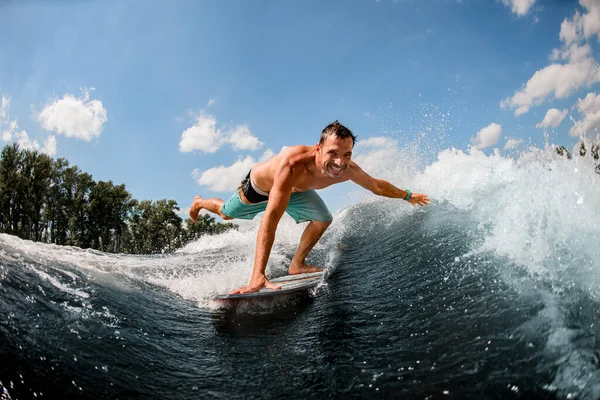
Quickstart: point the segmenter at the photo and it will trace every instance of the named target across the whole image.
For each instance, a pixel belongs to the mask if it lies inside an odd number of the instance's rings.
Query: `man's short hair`
[[[324,128],[321,134],[319,143],[322,145],[327,138],[332,136],[336,136],[343,139],[348,137],[352,138],[353,146],[356,142],[357,136],[354,135],[351,130],[346,127],[340,123],[337,119],[335,122],[331,123]]]

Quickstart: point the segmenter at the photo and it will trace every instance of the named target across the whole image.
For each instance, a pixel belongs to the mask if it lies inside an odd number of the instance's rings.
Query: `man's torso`
[[[294,146],[285,149],[275,156],[268,160],[254,166],[252,170],[252,178],[258,188],[266,192],[270,192],[273,186],[275,177],[284,162],[291,166],[292,170],[292,175],[290,178],[294,180],[293,192],[301,192],[309,190],[323,189],[333,184],[343,182],[349,179],[348,173],[346,173],[339,179],[333,179],[319,174],[318,168],[315,162],[315,147],[311,146]]]

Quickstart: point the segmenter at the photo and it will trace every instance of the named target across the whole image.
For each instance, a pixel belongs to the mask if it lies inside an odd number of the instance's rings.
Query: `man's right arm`
[[[269,194],[269,201],[260,225],[257,237],[254,265],[252,275],[248,285],[232,292],[233,293],[248,293],[257,291],[264,287],[276,289],[281,287],[271,284],[266,278],[265,271],[275,238],[276,229],[282,216],[286,209],[289,202],[293,187],[293,168],[288,165],[284,165],[276,174],[272,188]]]
[[[264,274],[268,260],[275,237],[275,233],[280,220],[284,213],[289,202],[293,186],[289,182],[291,179],[291,168],[285,167],[276,176],[272,189],[269,194],[269,200],[259,230],[257,238],[255,261],[254,265],[253,276],[257,274],[265,276]]]

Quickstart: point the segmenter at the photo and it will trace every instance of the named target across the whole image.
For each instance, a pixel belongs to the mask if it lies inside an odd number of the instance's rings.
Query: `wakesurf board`
[[[277,296],[286,295],[294,293],[306,291],[317,286],[323,282],[324,272],[320,272],[299,274],[295,275],[288,275],[273,279],[270,279],[270,282],[282,287],[279,289],[271,289],[263,288],[256,292],[241,294],[218,294],[212,300],[221,301],[251,299],[272,298]]]

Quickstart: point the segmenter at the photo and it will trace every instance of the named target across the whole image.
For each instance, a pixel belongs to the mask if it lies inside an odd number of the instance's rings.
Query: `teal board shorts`
[[[296,192],[292,193],[286,211],[297,223],[312,221],[318,221],[331,222],[333,218],[330,212],[321,197],[313,190],[301,192]],[[226,203],[222,207],[221,212],[231,218],[252,220],[258,213],[265,211],[268,201],[264,201],[259,203],[249,204],[244,203],[240,198],[239,191],[236,191]]]

